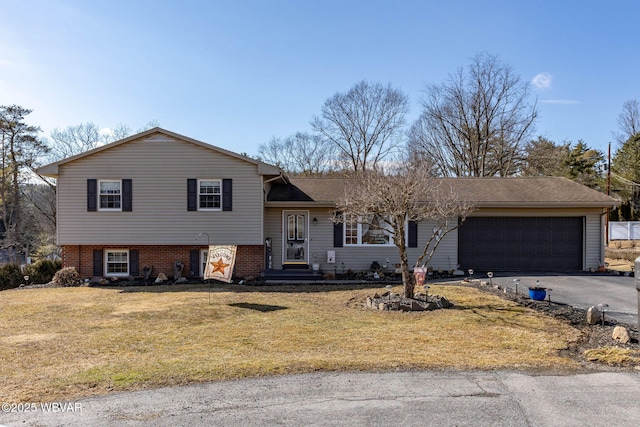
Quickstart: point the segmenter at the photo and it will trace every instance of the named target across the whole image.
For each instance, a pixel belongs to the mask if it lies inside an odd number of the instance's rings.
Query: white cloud
[[[532,81],[531,82],[534,87],[538,89],[547,89],[551,87],[552,79],[552,77],[550,73],[546,72],[542,72],[533,77]]]
[[[542,100],[538,101],[541,103],[548,104],[554,104],[571,105],[580,104],[580,101],[576,100],[566,99],[545,99],[547,100]]]
[[[108,128],[103,128],[99,130],[99,134],[102,136],[112,136],[114,132],[113,131],[112,129]]]

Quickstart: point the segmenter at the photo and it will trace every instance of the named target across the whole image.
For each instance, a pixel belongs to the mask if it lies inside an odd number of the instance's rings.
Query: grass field
[[[367,296],[384,289],[363,286],[347,288],[338,286],[254,287],[213,285],[213,292],[201,285],[175,285],[117,289],[85,287],[13,290],[0,292],[0,354],[2,378],[0,393],[5,402],[50,401],[111,392],[180,384],[268,375],[333,370],[453,369],[534,369],[549,370],[579,368],[578,363],[558,354],[579,332],[562,323],[471,287],[432,285],[431,293],[444,295],[456,305],[451,309],[417,313],[381,312],[363,308],[362,302]]]

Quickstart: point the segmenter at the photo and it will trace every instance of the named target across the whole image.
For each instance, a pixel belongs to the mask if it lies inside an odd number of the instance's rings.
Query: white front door
[[[303,264],[308,265],[309,260],[308,255],[308,211],[283,211],[283,264]]]

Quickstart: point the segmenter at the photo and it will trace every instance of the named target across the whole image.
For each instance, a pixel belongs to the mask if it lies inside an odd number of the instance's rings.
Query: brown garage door
[[[459,258],[461,266],[465,271],[470,268],[480,271],[516,271],[583,270],[583,217],[473,217],[467,219],[459,231]]]

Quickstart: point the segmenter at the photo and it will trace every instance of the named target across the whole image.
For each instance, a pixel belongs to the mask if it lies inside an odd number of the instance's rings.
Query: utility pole
[[[607,195],[610,195],[610,191],[611,171],[611,142],[609,142],[608,145],[608,156],[607,175]]]
[[[608,151],[607,174],[607,195],[610,196],[611,168],[611,141],[608,144]],[[609,240],[609,214],[611,208],[607,207],[605,225],[606,227],[605,245],[608,246]]]

